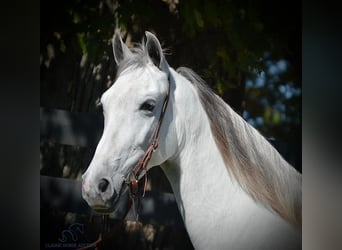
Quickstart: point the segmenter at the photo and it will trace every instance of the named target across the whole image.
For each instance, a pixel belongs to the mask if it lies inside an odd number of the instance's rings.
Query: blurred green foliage
[[[301,145],[301,3],[296,1],[236,0],[130,0],[123,1],[109,0],[98,1],[87,0],[42,0],[41,5],[41,70],[42,74],[41,99],[41,106],[59,106],[53,104],[52,100],[68,103],[58,105],[63,108],[75,111],[90,111],[95,108],[95,101],[108,86],[113,79],[114,67],[111,49],[111,38],[115,28],[120,28],[128,45],[140,41],[146,29],[156,33],[162,44],[168,50],[167,59],[172,67],[188,66],[198,73],[238,112],[249,122],[256,127],[267,137],[273,137],[297,145]],[[51,79],[65,73],[63,78],[53,86]],[[55,69],[67,65],[72,68],[70,73]],[[64,88],[65,92],[55,92],[60,87]],[[58,94],[67,96],[63,98],[53,96]]]

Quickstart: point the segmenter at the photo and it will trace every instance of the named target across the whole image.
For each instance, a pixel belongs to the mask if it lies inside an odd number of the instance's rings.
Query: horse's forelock
[[[122,72],[129,69],[134,69],[138,68],[143,67],[148,63],[148,55],[143,44],[138,44],[137,46],[131,49],[132,55],[123,59],[117,66],[117,68],[115,80],[119,77]]]

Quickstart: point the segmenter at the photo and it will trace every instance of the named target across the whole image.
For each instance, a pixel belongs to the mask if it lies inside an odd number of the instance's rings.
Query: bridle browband
[[[139,160],[135,166],[132,171],[124,181],[125,184],[129,185],[130,189],[131,197],[130,203],[128,204],[127,209],[125,216],[126,217],[131,207],[133,206],[136,220],[137,219],[137,215],[135,211],[135,199],[137,195],[138,191],[139,178],[140,174],[144,171],[144,187],[142,197],[144,197],[147,185],[147,167],[148,163],[151,158],[154,151],[158,148],[158,144],[159,134],[161,127],[166,111],[169,102],[171,85],[170,78],[170,73],[167,73],[168,77],[168,89],[167,94],[164,101],[159,119],[155,130],[153,136],[152,142],[143,156]],[[96,247],[102,242],[102,238],[107,226],[107,222],[109,215],[104,215],[102,218],[104,225],[102,230],[97,240],[91,244],[87,246],[82,248],[78,248],[77,250],[83,250],[88,249],[92,247]]]

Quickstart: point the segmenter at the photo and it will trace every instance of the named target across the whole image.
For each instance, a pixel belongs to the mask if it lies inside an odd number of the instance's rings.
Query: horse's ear
[[[163,68],[164,60],[165,62],[161,46],[157,37],[150,32],[146,31],[145,34],[147,39],[146,42],[146,46],[145,44],[148,54],[149,58],[150,58],[154,65],[161,69]]]
[[[112,40],[112,44],[114,57],[116,64],[118,64],[125,58],[130,56],[131,54],[131,52],[122,40],[121,36],[118,30],[116,30]]]

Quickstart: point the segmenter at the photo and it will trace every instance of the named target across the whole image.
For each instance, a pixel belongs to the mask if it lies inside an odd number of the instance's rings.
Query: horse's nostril
[[[101,192],[105,192],[109,184],[109,181],[105,179],[101,179],[98,185],[99,191]]]

